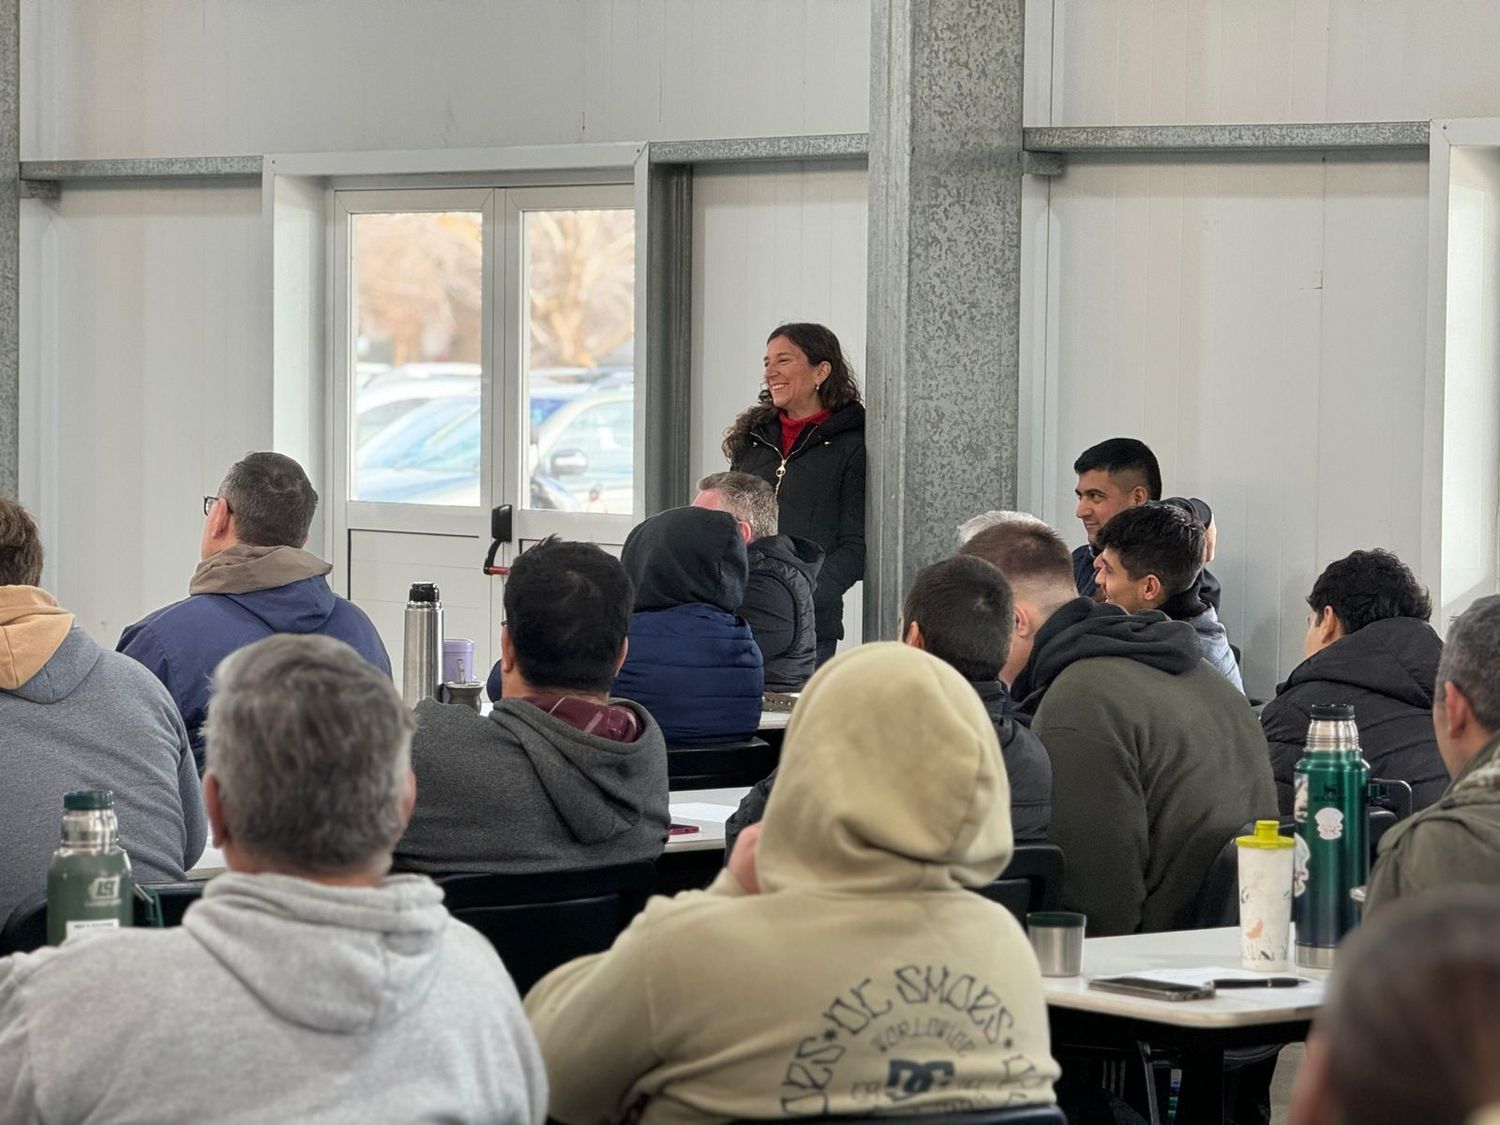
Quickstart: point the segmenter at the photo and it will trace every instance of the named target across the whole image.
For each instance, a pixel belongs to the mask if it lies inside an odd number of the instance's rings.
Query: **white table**
[[[1323,1001],[1327,972],[1292,965],[1288,972],[1267,975],[1300,977],[1309,982],[1292,988],[1222,990],[1211,1000],[1173,1002],[1089,990],[1087,981],[1094,976],[1140,975],[1212,968],[1233,976],[1241,969],[1238,927],[1089,939],[1085,940],[1081,977],[1043,978],[1054,1045],[1116,1047],[1134,1054],[1137,1040],[1182,1051],[1184,1080],[1177,1119],[1194,1123],[1222,1121],[1224,1053],[1232,1048],[1302,1040]]]

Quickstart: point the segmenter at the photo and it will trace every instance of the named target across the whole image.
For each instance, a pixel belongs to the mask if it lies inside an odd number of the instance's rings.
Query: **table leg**
[[[1187,1125],[1222,1125],[1226,1120],[1224,1104],[1224,1076],[1225,1054],[1223,1048],[1209,1045],[1196,1045],[1182,1049],[1182,1076],[1176,1120]]]

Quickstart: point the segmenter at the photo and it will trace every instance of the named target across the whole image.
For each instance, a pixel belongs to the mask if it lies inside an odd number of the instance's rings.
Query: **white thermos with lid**
[[[414,706],[425,698],[436,698],[442,675],[443,637],[442,608],[438,586],[428,581],[411,584],[404,620],[403,669],[403,697],[408,706]]]

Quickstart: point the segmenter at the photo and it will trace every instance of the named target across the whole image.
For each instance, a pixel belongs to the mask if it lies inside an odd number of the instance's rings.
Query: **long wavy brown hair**
[[[832,412],[861,401],[860,392],[837,336],[824,325],[806,322],[794,322],[778,326],[767,337],[767,344],[779,337],[784,337],[801,350],[812,365],[828,362],[831,373],[816,390],[822,407]],[[722,450],[726,458],[732,461],[745,448],[750,432],[758,426],[776,417],[778,412],[772,401],[769,388],[762,385],[756,404],[743,411],[725,431]]]

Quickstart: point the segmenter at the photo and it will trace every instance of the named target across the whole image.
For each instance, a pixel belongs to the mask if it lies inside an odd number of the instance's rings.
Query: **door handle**
[[[483,565],[483,573],[490,576],[508,576],[509,568],[495,565],[495,558],[500,546],[511,542],[513,533],[513,505],[503,504],[493,508],[491,514],[491,526],[490,531],[492,540]]]

